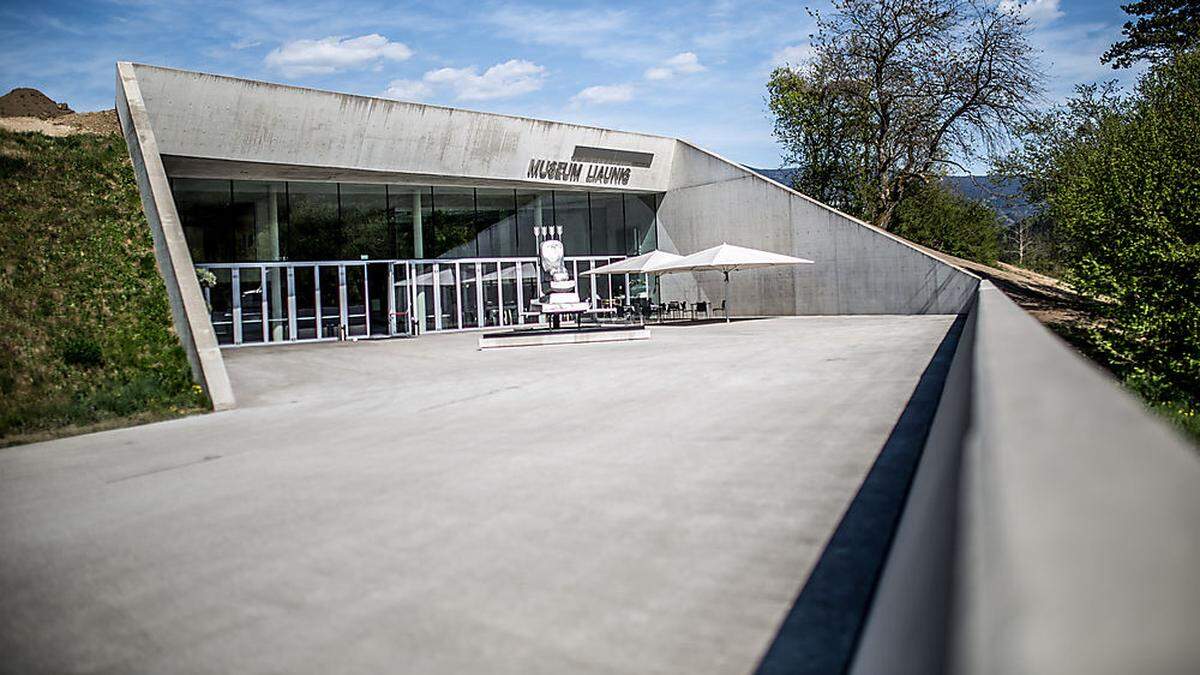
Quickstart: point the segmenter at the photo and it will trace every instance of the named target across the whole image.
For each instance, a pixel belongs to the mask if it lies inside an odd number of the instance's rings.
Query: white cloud
[[[806,62],[813,55],[813,50],[810,44],[798,44],[784,47],[774,52],[772,59],[772,65],[777,66],[789,65],[792,66],[798,66]]]
[[[597,11],[590,9],[565,10],[515,6],[506,6],[486,15],[486,19],[517,39],[529,43],[560,46],[587,46],[606,39],[607,34],[619,32],[625,28],[627,16],[624,11]]]
[[[299,40],[288,42],[270,52],[265,59],[265,64],[290,76],[316,74],[329,74],[348,69],[378,66],[383,60],[402,61],[411,57],[413,51],[402,43],[393,42],[377,33],[353,38],[332,36],[316,40]]]
[[[1028,19],[1032,25],[1039,26],[1048,24],[1065,15],[1060,8],[1060,0],[1001,0],[998,6],[1000,10],[1018,14]]]
[[[667,60],[666,65],[679,73],[693,73],[705,70],[704,66],[700,64],[697,55],[692,52],[683,52]]]
[[[542,87],[546,74],[546,68],[529,61],[514,59],[491,66],[480,75],[475,67],[457,68],[444,68],[427,72],[423,77],[423,82],[429,85],[447,87],[453,90],[458,100],[485,100],[512,97],[536,91]]]
[[[396,79],[391,81],[383,94],[384,97],[411,101],[423,100],[432,94],[432,88],[426,83],[420,80],[416,80]]]
[[[700,72],[706,69],[700,62],[696,54],[692,52],[682,52],[665,61],[662,65],[649,68],[644,73],[645,79],[656,80],[664,80],[680,75]]]
[[[618,103],[628,101],[633,98],[634,90],[631,85],[622,84],[620,85],[598,85],[587,87],[576,94],[571,100],[573,105]]]

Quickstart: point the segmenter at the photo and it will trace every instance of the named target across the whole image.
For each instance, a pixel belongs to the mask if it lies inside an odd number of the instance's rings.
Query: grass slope
[[[207,408],[207,400],[191,379],[187,358],[172,328],[165,287],[156,269],[150,232],[144,217],[125,144],[121,136],[83,134],[53,138],[34,133],[16,133],[0,130],[0,445],[47,436],[174,416]]]

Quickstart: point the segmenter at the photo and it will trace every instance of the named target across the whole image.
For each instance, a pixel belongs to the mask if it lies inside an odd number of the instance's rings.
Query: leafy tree
[[[1153,402],[1200,401],[1200,52],[1186,52],[1152,67],[1129,98],[1116,97],[1111,86],[1083,86],[1068,104],[1039,118],[1024,131],[1022,149],[999,162],[1002,170],[1027,177],[1031,199],[1041,199],[1060,232],[1070,281],[1080,291],[1096,299],[1102,321],[1090,336],[1102,359]]]
[[[1001,238],[1001,259],[1019,266],[1056,277],[1061,277],[1065,272],[1062,263],[1061,243],[1058,231],[1049,215],[1043,211],[1023,218],[1004,229]]]
[[[1194,47],[1200,37],[1200,0],[1142,0],[1122,6],[1122,11],[1140,18],[1125,23],[1123,29],[1126,39],[1113,45],[1102,57],[1102,63],[1112,63],[1114,69],[1129,67],[1139,60],[1160,61],[1179,51]]]
[[[991,147],[1027,112],[1042,86],[1026,35],[1026,20],[1015,11],[984,0],[835,0],[831,16],[817,15],[818,34],[813,37],[813,57],[805,63],[775,70],[768,85],[768,104],[776,119],[776,135],[785,146],[788,162],[799,167],[795,187],[890,229],[894,212],[911,187],[956,164],[953,158],[974,157],[978,146]]]
[[[915,242],[955,256],[989,264],[995,262],[1000,252],[1000,240],[1003,229],[995,210],[983,202],[967,199],[951,191],[935,180],[913,186],[896,210],[893,222],[893,232]]]

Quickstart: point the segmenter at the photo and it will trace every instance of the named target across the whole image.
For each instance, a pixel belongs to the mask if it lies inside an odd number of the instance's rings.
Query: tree
[[[1044,212],[1030,214],[1005,228],[1002,234],[1002,244],[1001,259],[1019,266],[1053,276],[1061,276],[1064,272],[1061,263],[1060,243],[1056,237],[1058,233],[1053,224],[1053,220]]]
[[[1004,159],[1001,169],[1029,177],[1030,198],[1040,199],[1058,229],[1071,284],[1095,300],[1101,321],[1092,331],[1092,341],[1107,364],[1153,402],[1200,401],[1200,52],[1183,52],[1152,67],[1129,98],[1116,97],[1111,86],[1084,86],[1068,104],[1040,118],[1023,136],[1022,149]]]
[[[1031,103],[1041,90],[1041,82],[1026,35],[1027,22],[1019,13],[983,0],[835,0],[833,15],[817,15],[818,34],[813,37],[813,57],[805,63],[775,70],[768,85],[768,104],[776,119],[776,134],[786,148],[787,161],[800,167],[795,186],[889,229],[895,210],[914,185],[925,183],[960,159],[976,157],[976,147],[990,148],[1007,136],[1007,130],[1031,110]]]
[[[989,264],[996,262],[1000,252],[1001,227],[996,211],[983,202],[968,199],[950,190],[938,181],[932,181],[913,187],[896,210],[893,221],[893,232],[915,242],[955,256]]]
[[[1141,0],[1121,7],[1127,14],[1139,17],[1136,22],[1130,21],[1124,24],[1123,33],[1127,38],[1113,45],[1101,58],[1102,63],[1112,63],[1114,69],[1126,68],[1141,60],[1159,62],[1175,53],[1195,46],[1200,38],[1200,0]]]

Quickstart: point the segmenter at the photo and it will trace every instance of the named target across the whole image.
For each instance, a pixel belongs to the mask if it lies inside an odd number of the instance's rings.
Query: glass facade
[[[227,180],[178,178],[172,180],[174,200],[195,263],[226,263],[283,261],[416,259],[535,256],[534,226],[555,225],[563,228],[562,240],[568,256],[612,256],[635,255],[653,250],[657,246],[655,220],[659,197],[656,193],[609,193],[551,190]],[[472,282],[486,284],[509,281],[493,270]],[[511,289],[505,287],[505,305],[494,312],[514,311],[506,299],[517,296],[514,276]],[[268,331],[277,330],[281,317],[267,317]],[[472,308],[483,315],[490,308]],[[262,320],[243,316],[243,320]]]

